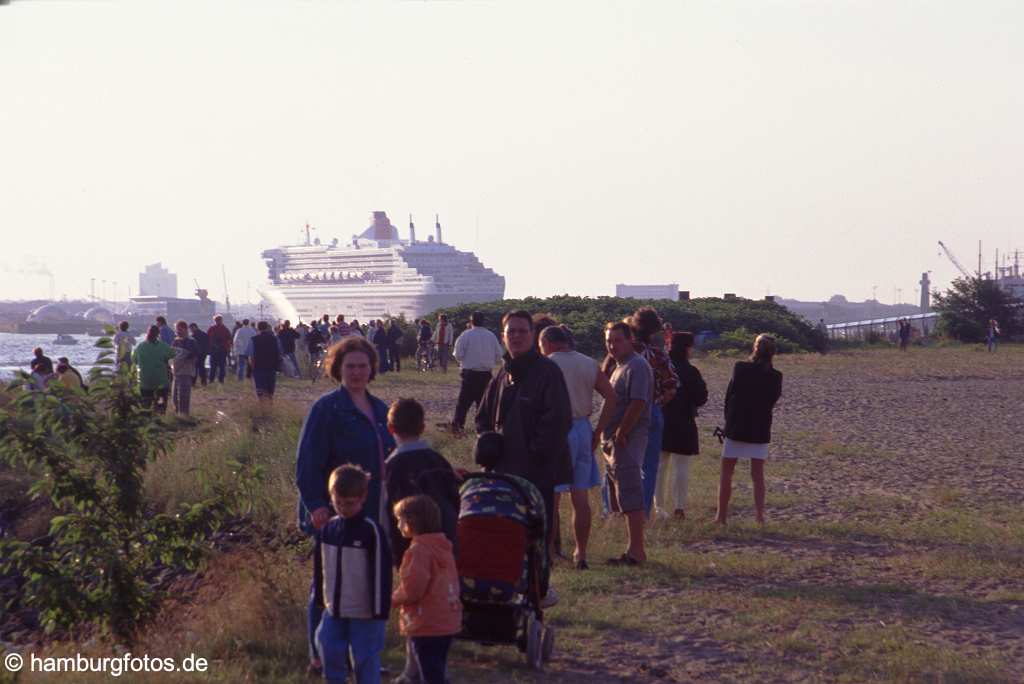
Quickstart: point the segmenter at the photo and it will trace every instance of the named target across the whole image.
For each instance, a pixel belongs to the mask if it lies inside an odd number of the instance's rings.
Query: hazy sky
[[[470,251],[507,278],[507,296],[614,293],[614,284],[676,282],[696,295],[776,295],[814,300],[835,294],[892,301],[897,286],[908,301],[925,269],[944,287],[956,272],[935,245],[941,238],[973,269],[981,239],[989,269],[995,248],[1023,247],[1021,180],[1024,176],[1024,3],[1015,2],[579,2],[146,2],[15,2],[0,9],[0,298],[45,297],[52,270],[58,295],[87,295],[90,279],[116,281],[122,298],[145,264],[160,261],[178,273],[183,296],[196,278],[222,300],[221,264],[234,301],[252,299],[265,276],[260,250],[295,241],[307,220],[325,237],[347,238],[369,225],[372,210],[386,210],[404,236],[410,212],[423,238],[440,212],[446,241]]]

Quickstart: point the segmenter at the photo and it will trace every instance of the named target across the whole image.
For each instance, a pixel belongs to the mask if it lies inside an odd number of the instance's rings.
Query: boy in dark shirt
[[[421,439],[425,424],[424,408],[414,399],[399,399],[392,404],[388,413],[388,428],[398,445],[385,462],[385,489],[389,504],[393,562],[396,568],[401,566],[402,559],[411,542],[400,533],[391,505],[408,497],[419,495],[429,496],[437,505],[441,513],[441,530],[452,544],[457,557],[456,532],[460,503],[458,478],[447,460]],[[395,682],[415,682],[421,679],[407,640],[406,649],[406,663],[403,673]]]

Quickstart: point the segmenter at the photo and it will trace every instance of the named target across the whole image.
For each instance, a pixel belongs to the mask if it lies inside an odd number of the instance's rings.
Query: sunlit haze
[[[924,270],[943,288],[957,272],[935,244],[941,239],[973,270],[982,240],[985,270],[992,269],[995,249],[1023,248],[1022,226],[1024,3],[765,2],[435,2],[353,3],[15,2],[0,7],[0,299],[46,298],[52,271],[56,296],[85,297],[93,278],[124,299],[144,265],[159,261],[179,275],[181,297],[191,294],[194,279],[221,301],[223,264],[232,301],[254,300],[266,274],[260,251],[296,241],[308,221],[322,239],[347,239],[369,226],[373,210],[385,210],[406,238],[409,213],[425,236],[439,213],[446,241],[471,252],[507,279],[506,296],[613,295],[616,283],[676,283],[696,296],[779,296],[818,301],[839,292],[852,299],[917,299],[914,290]]]

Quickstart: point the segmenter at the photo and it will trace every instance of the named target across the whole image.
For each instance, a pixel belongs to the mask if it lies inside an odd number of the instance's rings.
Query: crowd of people
[[[463,436],[468,412],[476,404],[477,462],[482,465],[481,444],[500,440],[501,447],[488,466],[527,484],[543,509],[546,568],[557,554],[560,495],[568,492],[572,511],[575,569],[588,571],[591,525],[590,492],[600,486],[607,511],[623,515],[627,523],[627,546],[607,563],[632,567],[646,562],[645,528],[654,517],[686,517],[690,460],[700,452],[696,416],[709,394],[699,370],[690,363],[694,335],[670,330],[652,308],[642,308],[623,321],[609,322],[605,329],[607,356],[602,363],[576,351],[572,331],[549,316],[510,310],[501,320],[501,340],[486,328],[483,313],[473,313],[467,329],[451,342],[446,319],[428,336],[436,348],[452,348],[461,369],[459,394],[451,421],[438,426]],[[399,399],[389,407],[368,390],[374,379],[387,365],[376,342],[351,333],[329,346],[323,372],[339,385],[314,403],[304,422],[297,450],[298,519],[300,528],[314,539],[316,548],[308,614],[310,669],[331,680],[344,680],[353,666],[358,682],[379,681],[380,655],[388,612],[386,587],[398,576],[390,601],[401,606],[400,630],[408,637],[406,668],[396,682],[445,682],[444,660],[453,635],[460,631],[456,558],[472,550],[456,547],[460,473],[424,441],[424,408],[413,399]],[[764,464],[768,456],[773,407],[781,395],[782,375],[772,367],[776,340],[763,334],[754,339],[751,359],[737,363],[726,391],[717,523],[727,523],[733,475],[738,460],[750,460],[758,523],[765,520]],[[539,581],[544,606],[554,605],[559,598],[545,571]],[[596,454],[604,461],[603,476]]]

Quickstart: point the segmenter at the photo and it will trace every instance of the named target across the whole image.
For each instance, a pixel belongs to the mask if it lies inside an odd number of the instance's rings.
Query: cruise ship
[[[337,239],[323,245],[320,239],[310,240],[310,227],[306,227],[305,244],[268,249],[261,254],[268,268],[268,283],[259,290],[273,307],[278,317],[293,320],[313,320],[325,314],[345,314],[348,319],[367,319],[403,316],[411,320],[440,308],[466,303],[501,300],[504,294],[505,279],[482,264],[475,254],[458,250],[443,242],[440,221],[435,217],[435,233],[422,242],[416,239],[415,226],[410,216],[409,239],[402,239],[384,211],[374,211],[372,224],[361,234],[352,236],[348,244],[340,245]]]

